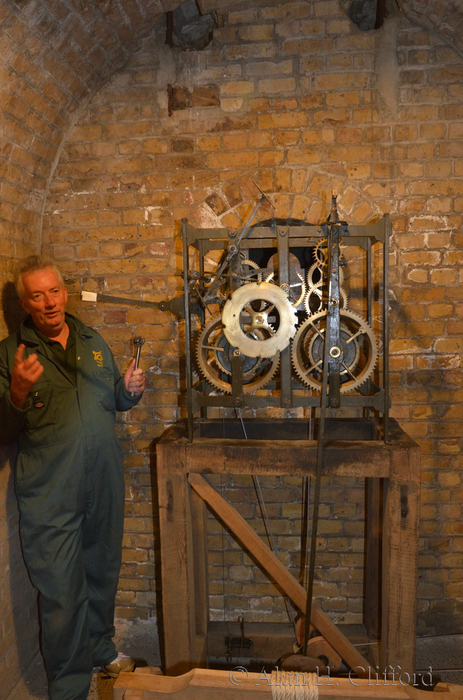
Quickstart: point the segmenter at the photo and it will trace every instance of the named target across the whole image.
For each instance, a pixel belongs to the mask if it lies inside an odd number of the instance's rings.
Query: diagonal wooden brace
[[[247,550],[278,585],[300,611],[304,613],[306,609],[306,591],[250,526],[246,522],[242,516],[224,499],[204,477],[197,473],[189,473],[188,481],[197,494],[206,502],[215,513],[228,527]],[[315,602],[312,606],[311,621],[314,626],[338,653],[350,668],[360,677],[368,677],[368,673],[375,673],[374,669]]]

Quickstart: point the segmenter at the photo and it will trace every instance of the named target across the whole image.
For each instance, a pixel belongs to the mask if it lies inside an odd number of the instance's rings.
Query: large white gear
[[[233,350],[224,334],[221,316],[215,316],[204,326],[199,335],[196,350],[196,356],[199,368],[206,380],[215,387],[226,394],[230,394],[232,390],[232,356]],[[278,367],[279,361],[279,352],[269,359],[243,357],[243,394],[249,394],[264,386],[272,379]],[[260,332],[256,332],[255,337],[259,337]]]
[[[236,347],[247,357],[258,357],[265,358],[272,357],[289,345],[290,340],[296,333],[297,314],[286,294],[281,288],[273,284],[264,282],[246,284],[236,290],[225,304],[222,315],[225,336],[231,346]],[[256,331],[260,332],[256,338]]]
[[[341,376],[340,394],[344,394],[357,388],[366,381],[373,371],[376,363],[378,354],[376,337],[367,322],[359,315],[349,310],[340,310],[340,332],[343,355],[340,372]],[[311,316],[299,327],[292,344],[292,362],[297,375],[303,383],[312,388],[320,391],[322,387],[323,371],[323,356],[327,314],[326,309]]]

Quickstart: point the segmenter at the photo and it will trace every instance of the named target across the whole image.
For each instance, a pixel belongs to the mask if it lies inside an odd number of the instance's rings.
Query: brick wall
[[[84,306],[77,300],[80,288],[126,294],[159,300],[181,293],[179,223],[183,216],[199,226],[241,225],[255,197],[254,179],[274,199],[277,216],[302,218],[315,223],[326,218],[332,191],[338,194],[341,214],[350,222],[364,223],[390,211],[394,230],[391,249],[392,337],[392,413],[422,448],[423,480],[419,600],[419,631],[444,633],[463,629],[463,565],[461,457],[462,398],[461,345],[461,214],[463,202],[462,59],[437,38],[409,23],[403,16],[393,17],[380,32],[360,33],[341,12],[337,2],[259,3],[256,7],[228,12],[210,47],[201,53],[172,51],[164,45],[162,28],[90,102],[66,140],[50,189],[44,221],[44,243],[71,283],[73,309],[108,339],[122,368],[127,364],[134,334],[144,335],[143,363],[150,383],[142,404],[120,421],[119,428],[126,454],[127,516],[118,615],[143,618],[155,614],[152,492],[153,440],[180,415],[182,328],[167,314],[108,306]],[[319,576],[346,620],[359,620],[361,613],[361,511],[358,505],[362,484],[327,484],[325,504],[327,553],[332,552]],[[239,596],[239,609],[254,617],[280,615],[277,598],[259,603],[248,582],[262,583],[230,543],[229,596]],[[220,104],[204,107],[197,103],[168,115],[167,83],[190,90],[214,85]],[[291,561],[297,527],[293,506],[298,500],[293,484],[273,517],[286,532],[281,533],[282,556]],[[264,206],[260,218],[271,216]]]

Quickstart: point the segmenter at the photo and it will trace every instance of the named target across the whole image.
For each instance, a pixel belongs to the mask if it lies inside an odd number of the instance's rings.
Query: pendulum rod
[[[265,528],[271,551],[276,553],[276,547],[272,532],[271,533],[270,523],[260,483],[258,476],[253,475],[252,478]],[[297,636],[295,620],[291,613],[288,597],[284,595],[285,606],[289,622],[290,622],[293,628],[295,638],[297,641]],[[246,441],[248,439],[247,431],[245,427],[240,408],[235,409],[238,414]]]
[[[336,206],[336,198],[332,197],[331,223],[327,228],[328,278],[329,300],[327,309],[326,326],[323,349],[322,387],[315,481],[309,568],[307,591],[304,638],[302,654],[306,656],[309,635],[312,604],[317,539],[321,481],[326,413],[329,404],[337,407],[339,398],[339,380],[334,393],[331,380],[330,395],[328,397],[328,378],[333,369],[333,379],[339,379],[339,370],[338,357],[334,363],[330,351],[333,338],[339,343],[339,303],[335,302],[338,300],[339,262],[339,236],[337,227],[338,221]],[[335,291],[334,304],[331,304],[333,287]],[[335,248],[334,256],[332,256],[333,242],[333,236]]]
[[[304,642],[302,652],[304,656],[307,654],[307,646],[310,627],[310,621],[312,604],[316,548],[318,525],[321,473],[323,458],[323,447],[326,413],[328,402],[328,398],[327,394],[328,384],[329,330],[329,326],[327,322],[324,345],[323,379],[318,440],[313,509],[309,569],[305,617]]]
[[[304,476],[302,480],[303,503],[302,508],[301,546],[300,578],[299,579],[302,586],[305,587],[306,583],[307,563],[309,555],[310,512],[310,477]],[[313,411],[312,407],[309,407],[308,440],[313,440],[313,424],[312,415]],[[309,388],[309,394],[312,395],[312,390]]]

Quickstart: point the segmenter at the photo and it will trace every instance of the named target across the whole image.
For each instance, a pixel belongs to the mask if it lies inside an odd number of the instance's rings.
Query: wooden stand
[[[190,444],[185,437],[185,425],[179,424],[170,429],[157,445],[157,471],[159,503],[164,643],[166,671],[170,675],[178,675],[208,664],[208,591],[206,525],[206,504],[225,522],[242,544],[285,592],[296,607],[305,611],[305,591],[241,517],[202,476],[209,474],[241,474],[314,476],[316,463],[317,441],[305,439],[306,421],[275,421],[245,423],[249,438],[244,441],[239,424],[206,422],[195,427],[199,433]],[[391,668],[412,674],[414,670],[420,479],[419,447],[391,420],[389,445],[381,441],[377,427],[370,421],[334,420],[328,423],[323,474],[331,476],[352,476],[368,478],[365,601],[365,623],[367,632],[373,637],[380,631],[381,654],[380,669]],[[364,678],[372,671],[365,660],[318,606],[313,606],[312,623],[337,651],[348,665]],[[272,439],[280,433],[287,439]],[[378,510],[382,501],[382,516]]]

